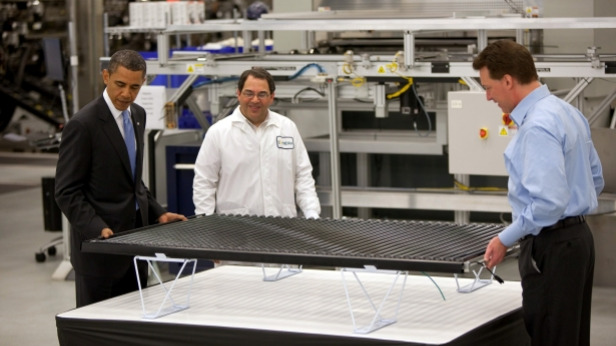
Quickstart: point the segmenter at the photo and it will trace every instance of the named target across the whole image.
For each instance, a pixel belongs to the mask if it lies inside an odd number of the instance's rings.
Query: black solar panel
[[[211,215],[193,218],[186,221],[152,226],[118,234],[108,240],[91,240],[83,243],[83,251],[92,252],[152,256],[156,253],[163,253],[170,257],[199,258],[255,262],[344,267],[360,267],[372,265],[380,269],[447,272],[463,272],[465,262],[482,255],[489,240],[500,232],[504,226],[495,224],[478,223],[461,225],[449,222],[413,221],[396,221],[345,219],[340,220],[328,219],[311,220],[296,218],[283,218],[248,216]]]

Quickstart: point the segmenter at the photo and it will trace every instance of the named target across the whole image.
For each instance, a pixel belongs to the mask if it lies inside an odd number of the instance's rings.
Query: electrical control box
[[[507,146],[517,131],[517,127],[509,117],[509,113],[505,115],[495,102],[488,101],[484,91],[457,91],[448,93],[448,138],[449,170],[451,174],[485,175],[504,176],[508,175],[505,167],[503,154]]]

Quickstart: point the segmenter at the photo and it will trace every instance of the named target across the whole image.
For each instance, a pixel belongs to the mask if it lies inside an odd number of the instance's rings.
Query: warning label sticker
[[[509,136],[509,128],[506,126],[500,126],[499,129],[499,135],[502,136]]]

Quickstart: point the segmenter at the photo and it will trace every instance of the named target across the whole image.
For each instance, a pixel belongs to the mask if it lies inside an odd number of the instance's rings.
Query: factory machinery
[[[378,330],[391,321],[381,320],[376,311],[368,328],[356,328],[344,271],[431,271],[443,273],[464,273],[484,251],[486,242],[501,230],[511,216],[506,196],[506,172],[501,154],[517,129],[495,104],[488,102],[471,64],[474,56],[493,39],[511,38],[531,48],[542,81],[574,80],[574,87],[553,91],[585,112],[593,129],[593,139],[602,159],[607,185],[596,214],[613,214],[616,209],[616,160],[612,155],[615,121],[610,107],[615,98],[616,56],[592,46],[582,54],[544,55],[541,39],[544,30],[616,30],[616,17],[544,18],[532,6],[525,10],[526,1],[430,1],[400,0],[377,11],[361,0],[349,9],[335,5],[352,1],[321,1],[322,11],[262,14],[256,21],[243,18],[208,20],[200,24],[166,25],[161,27],[105,26],[105,55],[109,57],[114,39],[142,33],[155,40],[156,58],[148,59],[149,84],[141,88],[138,102],[148,110],[149,187],[171,210],[192,216],[192,168],[205,131],[214,122],[228,115],[236,105],[236,82],[241,71],[257,66],[267,69],[276,79],[276,100],[271,108],[296,121],[312,160],[323,217],[316,220],[221,215],[195,216],[185,222],[151,226],[104,240],[84,242],[84,251],[133,255],[150,262],[199,258],[348,268],[341,271],[354,331],[359,334]],[[75,325],[91,329],[105,326],[108,335],[116,335],[115,326],[134,315],[134,307],[123,311],[111,300],[98,311],[81,309],[57,317],[61,344],[84,335]],[[603,233],[611,231],[613,221],[589,217],[596,240],[596,284],[613,283],[613,239]],[[211,324],[205,317],[225,297],[216,290],[216,304],[199,301],[190,309],[180,306],[182,322],[169,324],[173,329],[190,327],[190,333],[173,333],[176,338],[196,332],[213,339]],[[179,47],[196,36],[216,33],[231,40],[232,52],[202,47],[188,50]],[[139,320],[131,324],[131,331],[153,333],[156,339],[165,337],[168,319],[145,323]],[[259,338],[279,326],[234,326],[222,323],[223,328],[254,339],[246,330],[259,330]],[[516,291],[503,300],[513,304],[502,313],[519,321],[519,284],[514,284]],[[584,95],[595,80],[608,86],[592,106]],[[198,129],[186,130],[180,125],[187,109],[199,123]],[[230,271],[233,266],[224,266],[201,274],[212,284],[211,277]],[[162,86],[152,82],[161,76],[169,82],[181,75],[183,82]],[[451,328],[441,318],[449,313],[439,312],[437,331]],[[241,276],[230,276],[235,286],[256,287],[253,282],[238,286]],[[298,331],[301,339],[307,336],[336,333]],[[270,50],[268,40],[273,37],[277,53]],[[293,49],[281,49],[285,40],[292,42]],[[103,321],[87,318],[109,313]],[[233,309],[215,315],[217,322]],[[478,334],[462,332],[476,342]],[[423,324],[410,324],[437,334]],[[139,292],[146,317],[143,290]],[[313,291],[330,292],[324,285]],[[199,274],[192,278],[201,288]],[[471,301],[477,296],[466,295],[464,301]],[[408,221],[376,220],[386,219],[414,219]],[[199,321],[186,327],[185,320]],[[331,272],[319,271],[322,279]],[[403,335],[412,334],[405,325]],[[174,314],[160,316],[173,320]],[[244,305],[237,310],[246,315]],[[514,329],[511,335],[524,335]],[[275,330],[272,337],[281,338]]]
[[[2,137],[17,141],[30,139],[31,142],[41,141],[40,146],[49,145],[47,135],[53,136],[64,121],[66,112],[60,99],[66,100],[66,91],[68,84],[66,70],[68,62],[64,53],[67,42],[67,34],[66,25],[67,15],[64,1],[1,1],[0,6],[0,24],[2,28],[2,36],[0,40],[0,132],[11,135]]]
[[[156,59],[148,60],[149,81],[159,78],[184,80],[163,90],[143,88],[139,102],[148,106],[147,98],[167,101],[149,107],[151,132],[149,184],[158,199],[181,212],[192,215],[190,188],[167,182],[170,175],[190,175],[190,160],[173,163],[179,172],[169,172],[163,159],[168,145],[200,145],[203,133],[212,122],[227,115],[235,105],[236,78],[243,70],[257,65],[268,69],[277,80],[276,102],[271,108],[295,120],[311,155],[325,216],[338,217],[435,219],[459,221],[498,221],[510,211],[505,197],[506,181],[502,152],[515,130],[494,104],[487,102],[470,61],[492,39],[511,38],[528,46],[536,57],[539,76],[550,85],[555,80],[575,81],[559,94],[585,112],[595,132],[593,136],[598,146],[613,139],[614,118],[609,115],[616,92],[612,86],[616,57],[595,46],[580,54],[545,55],[542,40],[544,30],[614,30],[614,17],[542,18],[542,9],[528,5],[533,1],[498,1],[474,0],[465,2],[402,0],[376,6],[364,1],[320,1],[319,11],[301,1],[290,6],[283,1],[264,1],[277,10],[252,21],[244,1],[205,1],[206,10],[204,23],[153,27],[134,27],[129,24],[128,0],[98,1],[91,6],[75,2],[31,1],[0,1],[3,26],[0,95],[2,99],[0,131],[27,134],[25,129],[36,118],[43,130],[41,145],[57,146],[56,135],[75,109],[92,98],[84,90],[100,88],[100,74],[89,66],[88,57],[96,49],[96,34],[73,35],[87,29],[81,19],[94,23],[99,11],[103,10],[103,56],[126,46],[137,50],[157,49]],[[232,40],[232,52],[198,48],[187,50],[184,46],[202,42],[205,37]],[[613,153],[601,156],[608,185],[605,192],[615,192]],[[605,87],[604,97],[590,107],[584,93],[596,81]],[[187,108],[198,123],[197,131],[176,131]],[[598,213],[615,210],[611,197],[604,195]],[[28,114],[28,119],[16,117],[17,113]],[[167,140],[177,133],[181,139]],[[276,43],[271,51],[271,37]]]
[[[391,11],[331,10],[321,12],[265,14],[258,20],[234,19],[206,21],[202,24],[170,25],[163,28],[107,27],[104,32],[110,37],[147,31],[157,39],[158,59],[148,61],[148,73],[152,75],[182,75],[188,77],[181,85],[171,90],[165,106],[151,109],[155,119],[166,119],[158,129],[177,128],[177,115],[183,106],[190,109],[205,130],[209,124],[202,115],[206,108],[213,116],[213,121],[227,115],[234,106],[236,78],[244,70],[257,65],[266,69],[277,79],[276,102],[271,108],[290,117],[297,123],[313,160],[321,204],[332,208],[324,216],[395,217],[401,216],[394,211],[389,214],[383,210],[419,211],[413,218],[444,217],[428,211],[448,211],[458,223],[470,222],[471,212],[510,213],[505,194],[506,181],[502,152],[516,129],[494,103],[488,103],[471,64],[474,55],[495,38],[511,38],[528,45],[536,52],[535,39],[546,29],[616,29],[616,19],[612,17],[575,18],[530,18],[503,10],[443,12],[412,16]],[[612,54],[602,54],[598,48],[591,47],[583,54],[555,55],[535,54],[540,79],[572,79],[577,83],[561,96],[581,109],[585,108],[583,92],[594,80],[613,80],[616,75],[616,57]],[[237,39],[236,51],[244,53],[224,54],[202,50],[190,51],[174,50],[170,57],[171,43],[184,35],[221,32]],[[267,38],[274,33],[299,33],[299,47],[288,54],[267,52]],[[614,127],[614,118],[605,118],[616,92],[613,88],[588,117],[592,127]],[[609,189],[613,187],[614,164],[608,156],[602,158]],[[608,194],[603,194],[598,214],[615,210],[615,199]],[[179,169],[191,169],[190,161],[174,165]],[[604,140],[602,132],[595,139],[599,147]],[[606,142],[613,140],[613,131],[608,132]],[[204,96],[207,100],[204,106],[196,100]],[[203,75],[207,81],[195,83]]]
[[[97,63],[121,47],[156,51],[155,58],[148,60],[148,83],[158,79],[183,81],[166,87],[155,85],[143,87],[138,102],[148,109],[149,136],[146,181],[157,198],[171,210],[192,215],[192,165],[207,126],[230,113],[236,104],[236,79],[242,71],[257,65],[270,71],[277,81],[276,101],[271,108],[294,119],[310,153],[324,217],[340,218],[346,216],[363,218],[440,220],[460,223],[509,221],[511,211],[506,198],[506,173],[502,153],[516,129],[493,103],[488,102],[470,62],[493,39],[510,38],[527,45],[537,60],[538,75],[557,94],[584,111],[593,129],[593,139],[601,157],[607,184],[597,214],[616,211],[616,159],[612,152],[615,122],[611,107],[616,96],[615,82],[616,57],[608,51],[614,47],[590,47],[578,54],[546,54],[542,38],[545,32],[613,32],[616,27],[615,17],[546,18],[530,1],[443,1],[399,0],[375,5],[365,1],[321,1],[317,12],[312,1],[266,1],[275,11],[250,20],[245,6],[249,1],[206,1],[206,21],[198,24],[172,24],[147,28],[128,25],[128,0],[100,1],[91,2],[39,2],[46,6],[46,15],[37,15],[35,2],[1,1],[5,29],[3,33],[3,88],[22,87],[20,91],[3,91],[2,123],[6,127],[17,103],[39,94],[32,90],[47,85],[52,111],[19,105],[51,122],[58,132],[68,115],[102,91]],[[18,59],[30,43],[39,46],[49,36],[59,37],[63,59],[56,66],[63,74],[53,74],[53,65],[46,66],[45,51],[58,52],[55,45],[31,49],[39,52],[35,79],[44,82],[27,84],[34,59]],[[227,39],[232,50],[207,49],[207,45],[185,50],[187,45],[203,43],[205,37]],[[181,121],[187,109],[194,115],[198,129],[183,130]],[[71,36],[71,26],[55,24],[54,12],[83,34]],[[64,112],[59,88],[71,91]],[[585,96],[598,87],[602,99]],[[43,24],[39,35],[33,35],[38,17]],[[226,9],[213,13],[213,2]],[[225,15],[231,7],[236,18]]]
[[[0,38],[0,134],[0,147],[8,150],[41,151],[56,151],[59,143],[59,135],[64,123],[80,108],[79,94],[90,87],[90,81],[80,77],[89,67],[87,58],[95,48],[88,44],[87,30],[83,24],[88,22],[84,14],[77,15],[77,5],[85,11],[97,6],[104,10],[110,25],[123,25],[123,19],[127,16],[128,0],[100,0],[90,3],[67,0],[58,1],[48,0],[0,0],[0,24],[2,28],[2,34]],[[87,101],[94,96],[84,94],[83,100]],[[79,90],[79,80],[87,85]],[[100,84],[100,74],[96,80],[93,84]],[[77,28],[78,21],[82,24],[82,28]],[[81,43],[78,38],[86,40]]]

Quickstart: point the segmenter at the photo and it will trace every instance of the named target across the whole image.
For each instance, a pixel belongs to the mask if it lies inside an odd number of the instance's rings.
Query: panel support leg
[[[373,267],[366,267],[366,269],[344,268],[341,269],[342,278],[353,326],[353,332],[360,334],[367,334],[396,322],[408,274],[407,272],[379,270]],[[351,272],[361,288],[364,296],[372,309],[374,314],[369,324],[358,328],[357,324],[355,314],[352,304],[350,294],[345,277],[345,272]],[[357,275],[358,272],[363,272],[378,273],[394,275],[393,281],[381,301],[377,306]],[[401,274],[403,279],[395,308],[395,312],[393,318],[383,318],[381,315],[387,301],[393,291]]]
[[[493,280],[494,276],[492,274],[489,279],[481,279],[480,276],[484,268],[482,267],[477,271],[473,270],[474,278],[473,282],[461,287],[459,283],[457,274],[454,274],[455,280],[456,280],[457,290],[460,293],[470,293],[481,288],[491,284]],[[495,273],[496,269],[495,266],[492,272]]]
[[[197,263],[197,259],[190,259],[168,258],[163,254],[156,254],[156,257],[138,256],[134,256],[134,263],[138,284],[143,314],[143,318],[148,319],[154,319],[189,308],[190,295]],[[137,260],[143,260],[147,262],[150,270],[155,276],[160,287],[165,294],[163,299],[156,311],[152,313],[147,313],[144,295],[137,264]],[[186,295],[185,304],[179,304],[176,302],[171,294],[177,283],[187,264],[192,264],[192,270],[190,282]],[[167,262],[182,263],[181,267],[178,272],[175,278],[171,283],[167,285],[163,282],[154,262]],[[165,307],[168,301],[170,301],[170,305]]]
[[[286,264],[281,265],[276,273],[271,275],[267,275],[266,268],[264,264],[262,264],[263,277],[263,281],[270,282],[278,281],[291,276],[298,274],[302,272],[302,266],[296,267],[291,267],[290,265]]]

